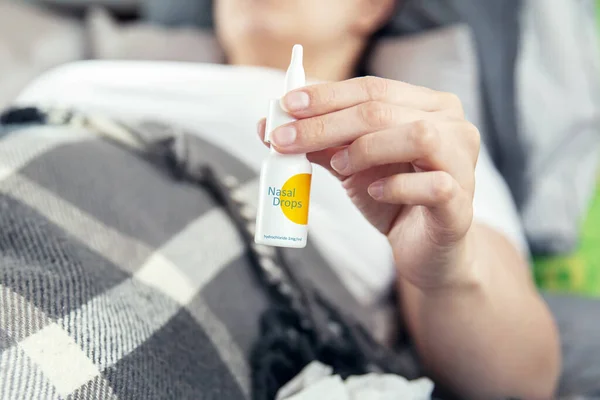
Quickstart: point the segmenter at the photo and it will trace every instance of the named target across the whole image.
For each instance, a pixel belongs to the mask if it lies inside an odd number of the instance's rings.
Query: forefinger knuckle
[[[409,139],[418,153],[423,157],[431,156],[437,149],[439,145],[439,135],[435,126],[429,121],[420,120],[413,123],[409,135]]]
[[[454,93],[450,92],[440,92],[440,97],[441,95],[442,102],[447,108],[451,108],[462,107],[462,103],[459,97],[459,96]]]
[[[385,99],[387,95],[389,85],[387,80],[379,77],[372,76],[368,76],[361,79],[361,83],[365,92],[370,100],[379,101]]]
[[[457,183],[452,176],[448,173],[444,171],[438,171],[432,176],[431,187],[431,193],[433,198],[436,202],[443,203],[449,202],[450,200],[454,198],[457,192]]]
[[[454,93],[448,92],[440,92],[440,96],[442,108],[448,110],[452,114],[463,119],[464,115],[464,111],[462,102],[459,96]]]
[[[465,134],[467,142],[469,146],[474,152],[478,154],[480,149],[481,141],[481,135],[479,130],[474,124],[470,123],[466,123],[465,130]]]
[[[393,122],[394,118],[393,111],[390,106],[384,103],[376,101],[370,101],[360,105],[358,109],[362,120],[369,128],[378,129],[389,127]]]

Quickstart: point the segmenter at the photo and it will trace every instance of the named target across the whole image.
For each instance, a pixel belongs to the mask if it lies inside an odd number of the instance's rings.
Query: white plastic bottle
[[[255,242],[259,244],[282,247],[303,248],[307,245],[308,217],[312,171],[312,166],[305,154],[280,154],[271,146],[270,154],[263,163],[261,171],[255,238]],[[303,65],[303,47],[296,44],[293,49],[291,62],[286,75],[285,86],[285,93],[305,86],[305,75]],[[271,133],[278,127],[295,120],[281,108],[280,99],[275,99],[270,102],[265,131],[265,141],[270,142]]]

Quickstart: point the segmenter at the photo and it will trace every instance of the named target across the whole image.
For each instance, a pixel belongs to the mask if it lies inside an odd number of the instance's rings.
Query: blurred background
[[[171,60],[175,61],[208,62],[221,61],[218,46],[214,41],[210,32],[212,25],[212,5],[210,0],[0,0],[0,108],[6,106],[27,83],[44,71],[61,64],[86,59]],[[501,75],[507,75],[517,56],[517,47],[526,44],[529,39],[522,32],[528,12],[545,13],[545,17],[533,22],[539,31],[548,30],[543,24],[549,24],[555,32],[560,31],[564,39],[547,56],[567,57],[572,54],[562,52],[567,43],[589,41],[589,28],[598,18],[600,0],[409,0],[402,13],[392,21],[387,33],[396,36],[418,34],[465,22],[474,34],[481,60],[486,65],[481,74],[495,73],[499,86],[510,86]],[[553,32],[542,32],[544,41],[556,41]],[[565,3],[570,3],[571,12],[564,16]],[[590,21],[581,24],[581,15],[586,15]],[[572,31],[576,26],[578,31],[574,36]],[[579,61],[571,58],[573,64]],[[586,43],[581,46],[594,46]]]
[[[409,0],[383,31],[366,65],[368,73],[456,93],[464,103],[469,117],[481,130],[483,141],[510,188],[518,208],[532,252],[538,284],[544,288],[600,295],[600,194],[597,189],[600,128],[600,0]],[[65,64],[86,60],[146,60],[197,63],[222,63],[223,55],[212,33],[212,5],[210,0],[0,0],[0,110],[10,105],[22,90],[47,71]]]
[[[191,29],[169,30],[159,27],[160,22],[152,25],[141,24],[149,14],[161,21],[160,14],[152,15],[155,4],[140,0],[0,0],[0,108],[5,107],[32,79],[51,68],[70,62],[89,59],[166,59],[188,61],[203,61],[202,50],[197,50],[196,35]],[[169,7],[165,7],[166,14],[162,16],[164,22],[173,21],[169,14]],[[162,0],[154,3],[167,5],[178,1]],[[168,52],[171,46],[180,50]],[[187,10],[179,9],[183,14],[187,16]]]

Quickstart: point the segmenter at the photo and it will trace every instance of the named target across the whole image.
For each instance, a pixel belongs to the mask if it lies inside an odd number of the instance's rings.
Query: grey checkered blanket
[[[250,396],[248,355],[259,330],[258,318],[271,301],[249,267],[244,245],[229,218],[204,189],[186,182],[178,181],[134,153],[83,129],[47,126],[24,128],[0,138],[0,399],[244,399]],[[366,311],[353,299],[313,247],[289,253],[294,266],[328,298],[358,316],[366,316]],[[199,140],[194,153],[226,175],[236,177],[249,201],[255,203],[257,180],[252,170],[220,149]]]

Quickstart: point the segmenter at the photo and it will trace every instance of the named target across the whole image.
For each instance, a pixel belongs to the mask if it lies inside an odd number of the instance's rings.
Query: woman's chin
[[[245,23],[241,24],[240,27],[245,34],[260,37],[282,37],[289,36],[289,29],[290,25],[284,22],[262,17],[254,19],[246,19]]]

